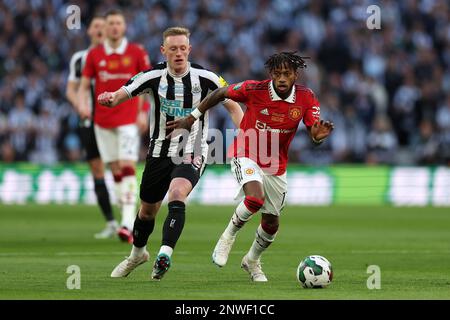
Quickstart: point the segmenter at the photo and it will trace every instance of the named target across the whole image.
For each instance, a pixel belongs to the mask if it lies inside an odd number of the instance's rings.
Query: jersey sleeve
[[[248,100],[248,95],[247,86],[248,82],[244,81],[239,83],[230,85],[228,88],[227,94],[228,98],[238,102],[247,102]]]
[[[69,72],[68,81],[79,82],[81,78],[82,72],[82,55],[75,53],[71,58],[69,68]]]
[[[313,91],[309,89],[306,93],[307,97],[306,96],[307,105],[303,119],[303,121],[306,127],[311,127],[314,123],[315,121],[320,120],[320,104],[315,95]]]
[[[152,79],[155,78],[154,74],[152,70],[142,71],[134,76],[122,87],[127,93],[129,98],[135,97],[146,93],[150,93],[152,88],[151,87]]]
[[[84,76],[88,78],[94,78],[95,76],[95,67],[93,57],[93,50],[91,50],[87,55],[85,64],[82,72],[82,76]]]

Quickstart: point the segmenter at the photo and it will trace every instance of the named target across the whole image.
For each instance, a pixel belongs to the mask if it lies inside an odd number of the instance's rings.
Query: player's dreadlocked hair
[[[290,68],[296,70],[299,68],[306,68],[306,64],[304,59],[308,59],[311,57],[302,57],[296,54],[296,51],[292,52],[283,52],[275,54],[269,57],[265,63],[265,67],[269,70],[269,72],[274,70],[274,69],[282,67],[283,65],[287,65]]]

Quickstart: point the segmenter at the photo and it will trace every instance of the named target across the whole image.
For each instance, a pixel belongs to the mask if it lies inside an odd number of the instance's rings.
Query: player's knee
[[[169,201],[184,201],[187,197],[187,195],[185,191],[181,188],[177,187],[174,187],[169,189]]]
[[[264,197],[256,197],[248,195],[247,195],[244,200],[244,204],[250,212],[254,213],[261,209],[264,203]]]
[[[141,206],[140,210],[139,211],[139,218],[142,220],[152,220],[155,218],[158,211],[157,208],[156,208],[149,206]]]
[[[133,176],[135,176],[135,168],[132,166],[124,166],[123,168],[122,166],[121,174],[122,172],[122,177]]]
[[[272,235],[276,233],[277,232],[279,227],[279,223],[278,220],[262,220],[261,222],[261,226],[263,230],[267,233]]]

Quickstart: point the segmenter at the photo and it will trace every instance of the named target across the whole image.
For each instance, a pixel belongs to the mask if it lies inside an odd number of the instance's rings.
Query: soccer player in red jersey
[[[132,230],[136,212],[137,196],[137,182],[135,172],[135,165],[138,159],[138,153],[140,141],[139,131],[145,131],[148,124],[143,98],[132,98],[114,109],[100,105],[96,99],[94,109],[94,126],[96,139],[102,160],[110,166],[114,178],[117,200],[121,209],[122,218],[121,227],[118,232],[119,237],[125,241],[132,242]],[[129,43],[125,37],[126,25],[124,16],[120,11],[112,10],[106,14],[106,41],[102,44],[89,51],[83,71],[79,92],[79,99],[80,103],[79,110],[80,117],[89,119],[91,115],[88,100],[91,79],[95,79],[95,97],[105,91],[115,91],[125,84],[132,76],[151,67],[148,55],[143,47],[133,43]]]
[[[259,210],[262,215],[261,222],[257,229],[255,239],[248,253],[243,257],[241,265],[250,275],[253,281],[263,282],[268,281],[261,267],[260,258],[263,251],[267,249],[274,240],[279,226],[279,216],[285,204],[287,188],[286,171],[289,145],[295,135],[300,121],[304,123],[313,142],[318,145],[331,133],[334,127],[333,122],[321,120],[319,103],[311,89],[294,83],[299,77],[298,69],[307,67],[303,58],[292,52],[284,52],[271,56],[266,63],[271,79],[262,81],[250,80],[217,89],[205,98],[196,110],[187,117],[169,122],[168,129],[189,129],[204,112],[227,98],[244,103],[247,107],[240,126],[240,131],[231,148],[232,157],[231,166],[232,172],[240,186],[239,193],[245,196],[244,200],[238,205],[228,225],[217,243],[212,256],[215,264],[221,267],[225,265],[239,229]]]
[[[101,159],[95,137],[94,126],[93,122],[89,119],[80,119],[79,124],[79,136],[86,153],[86,159],[89,165],[94,182],[94,189],[96,196],[97,202],[106,221],[106,227],[100,232],[95,234],[95,238],[99,239],[103,239],[116,236],[118,227],[118,223],[114,218],[107,187],[104,179],[105,173],[105,167]],[[78,91],[82,74],[82,70],[88,53],[90,49],[97,46],[104,41],[105,35],[105,20],[103,16],[94,16],[89,25],[87,32],[91,41],[90,47],[84,50],[78,51],[73,55],[70,61],[70,70],[66,88],[66,96],[78,113],[79,109]],[[95,111],[92,104],[95,102],[94,91],[95,84],[93,80],[91,84],[92,92],[90,102],[91,112]]]

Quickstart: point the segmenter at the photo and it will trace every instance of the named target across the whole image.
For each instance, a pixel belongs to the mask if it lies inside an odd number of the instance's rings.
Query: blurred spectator
[[[431,165],[435,163],[438,155],[438,146],[439,142],[437,138],[436,139],[437,134],[434,127],[432,122],[429,120],[424,120],[420,123],[418,132],[414,135],[412,141],[411,146],[414,150],[415,160],[416,163],[422,165]]]
[[[398,144],[396,135],[392,129],[389,119],[383,116],[379,115],[374,120],[373,127],[371,131],[368,136],[367,142],[368,152],[366,158],[366,163],[371,164],[393,164],[396,149]]]
[[[52,101],[48,101],[41,107],[39,115],[35,119],[34,129],[35,139],[35,147],[30,156],[30,161],[37,163],[50,165],[55,164],[58,160],[58,156],[56,147],[59,130],[59,123],[55,114],[56,108],[52,105]]]
[[[29,150],[31,149],[32,143],[31,137],[35,120],[31,111],[25,107],[25,101],[23,93],[19,92],[14,100],[14,105],[12,109],[9,113],[8,119],[9,129],[8,127],[9,137],[9,141],[15,151],[15,161],[24,161],[28,160]]]

